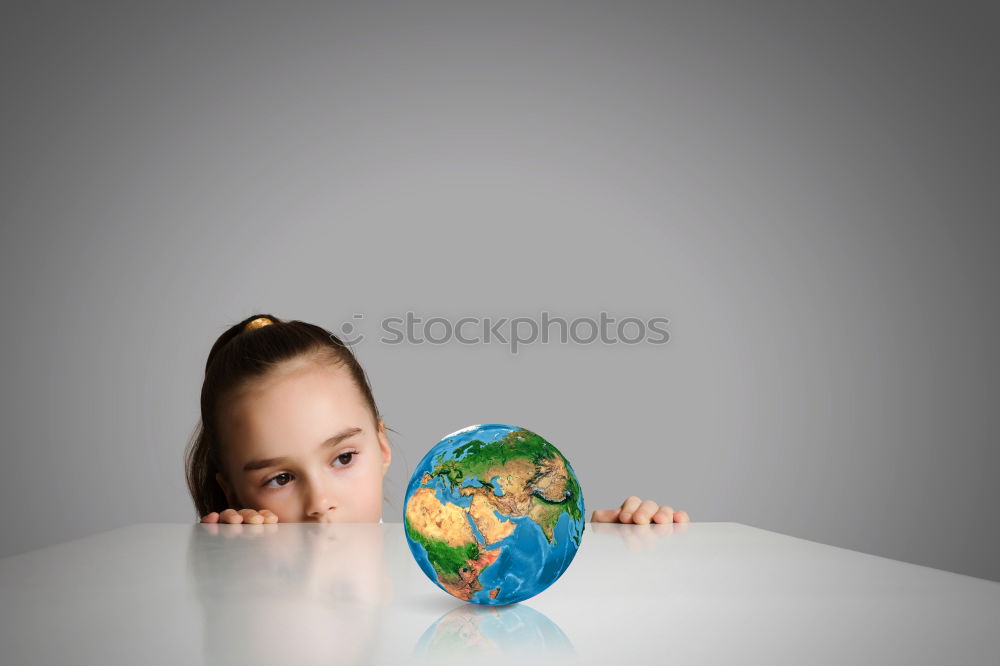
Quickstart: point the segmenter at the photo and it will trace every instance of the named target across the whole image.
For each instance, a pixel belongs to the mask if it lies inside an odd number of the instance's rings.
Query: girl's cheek
[[[279,522],[283,523],[288,522],[296,522],[300,519],[297,517],[293,517],[294,511],[292,511],[291,502],[288,498],[274,499],[276,498],[262,498],[257,505],[262,509],[267,509],[274,513],[278,518]]]
[[[246,496],[252,506],[247,508],[255,508],[256,510],[267,509],[279,516],[280,521],[282,515],[278,512],[284,503],[275,493],[269,492],[269,489],[264,487],[253,487],[247,492]]]
[[[364,498],[364,504],[369,514],[369,519],[377,521],[382,509],[383,479],[380,468],[376,467],[375,469],[371,470],[364,482],[363,489],[359,488],[356,496]]]

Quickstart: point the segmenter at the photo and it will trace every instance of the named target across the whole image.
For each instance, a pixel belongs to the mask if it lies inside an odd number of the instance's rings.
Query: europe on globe
[[[404,504],[404,526],[409,548],[423,572],[441,588],[459,599],[479,604],[504,605],[523,601],[545,590],[566,571],[580,546],[584,525],[585,508],[580,485],[568,460],[544,438],[523,428],[501,424],[485,424],[466,427],[443,438],[420,460],[408,484]]]

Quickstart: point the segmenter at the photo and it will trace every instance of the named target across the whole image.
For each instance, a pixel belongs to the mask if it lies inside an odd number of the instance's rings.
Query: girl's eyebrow
[[[288,461],[288,457],[277,457],[273,458],[258,460],[253,460],[247,463],[243,468],[244,472],[252,471],[280,465]],[[338,445],[342,440],[362,432],[361,427],[349,427],[329,438],[318,447],[320,450]]]

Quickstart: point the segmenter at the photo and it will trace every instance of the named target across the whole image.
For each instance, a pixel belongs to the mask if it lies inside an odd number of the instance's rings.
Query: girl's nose
[[[317,508],[312,509],[308,514],[311,518],[320,519],[330,511],[331,511],[337,507],[331,505],[324,508],[320,505],[317,505]]]
[[[306,501],[307,502],[306,509],[307,515],[311,518],[321,518],[330,511],[336,509],[336,503],[333,499],[332,495],[328,489],[319,484],[314,484],[310,489]]]
[[[337,507],[325,497],[321,495],[316,499],[310,502],[307,508],[308,515],[312,518],[321,518],[329,512]]]

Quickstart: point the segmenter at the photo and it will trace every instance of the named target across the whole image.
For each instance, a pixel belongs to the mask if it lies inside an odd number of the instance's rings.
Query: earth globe
[[[527,429],[500,423],[469,426],[444,437],[418,463],[408,485],[404,502],[404,528],[409,547],[421,570],[439,587],[459,599],[485,605],[504,605],[523,601],[545,590],[566,571],[580,546],[584,525],[585,508],[579,482],[568,460],[548,441]]]

